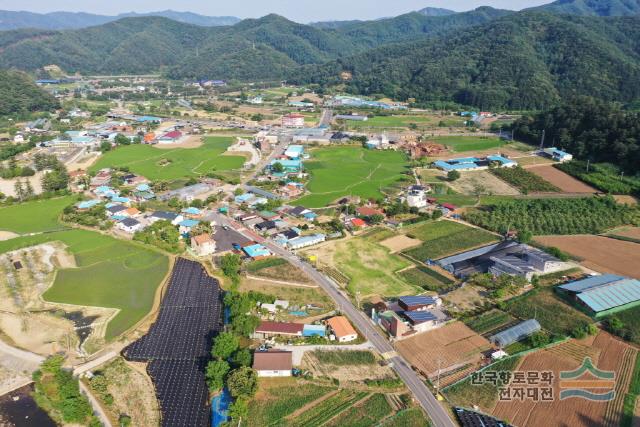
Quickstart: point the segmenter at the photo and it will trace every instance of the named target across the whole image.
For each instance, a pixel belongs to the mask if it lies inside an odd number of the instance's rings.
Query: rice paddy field
[[[94,171],[108,167],[127,167],[133,172],[141,175],[151,180],[172,180],[202,175],[212,172],[222,172],[234,170],[241,168],[245,161],[244,156],[224,155],[225,151],[234,141],[234,137],[211,137],[204,137],[203,145],[196,148],[157,149],[152,146],[140,144],[120,147],[104,154],[90,170]]]
[[[107,325],[105,338],[108,340],[116,337],[134,325],[146,315],[151,309],[156,290],[167,273],[169,265],[168,257],[133,242],[122,241],[91,231],[73,229],[29,236],[20,237],[0,242],[0,253],[6,252],[47,242],[59,241],[65,244],[70,252],[75,256],[77,268],[59,269],[54,282],[42,297],[49,302],[87,306],[114,308],[120,311]]]
[[[317,208],[325,206],[342,197],[351,195],[363,198],[377,198],[382,196],[382,190],[398,181],[402,173],[407,170],[408,166],[407,160],[404,154],[392,151],[368,150],[358,147],[329,147],[312,150],[312,160],[305,162],[305,169],[312,175],[307,189],[311,194],[298,199],[295,203],[311,208]]]
[[[433,138],[434,142],[445,145],[453,152],[463,152],[485,150],[502,147],[505,143],[496,137],[472,136],[444,136],[440,137]]]
[[[74,202],[75,198],[70,196],[66,196],[59,198],[33,201],[0,208],[0,230],[21,234],[26,233],[35,233],[55,230],[63,228],[58,222],[58,218],[64,208]]]
[[[430,259],[436,259],[497,241],[498,237],[484,230],[473,228],[460,223],[444,220],[439,221],[423,223],[415,227],[409,228],[406,233],[409,237],[414,237],[424,242],[421,246],[402,252],[414,260],[423,261]]]

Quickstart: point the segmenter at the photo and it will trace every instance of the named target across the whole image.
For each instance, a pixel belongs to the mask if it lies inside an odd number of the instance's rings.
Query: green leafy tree
[[[238,337],[231,333],[225,332],[221,332],[214,340],[214,341],[211,353],[213,357],[225,360],[229,358],[238,348],[239,343],[238,341]]]
[[[237,398],[250,398],[254,396],[258,385],[258,379],[256,371],[248,367],[240,367],[230,373],[227,379],[227,386],[232,397]]]
[[[450,181],[454,181],[458,180],[461,176],[460,172],[456,170],[452,170],[447,173],[447,179]]]
[[[272,172],[277,173],[282,173],[286,170],[281,162],[275,162],[271,167]]]
[[[212,392],[216,392],[220,390],[224,387],[224,381],[226,376],[230,369],[228,362],[221,360],[211,360],[207,365],[205,373],[205,377],[210,391]]]

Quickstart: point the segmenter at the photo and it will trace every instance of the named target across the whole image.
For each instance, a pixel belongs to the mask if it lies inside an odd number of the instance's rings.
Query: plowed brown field
[[[565,173],[550,165],[544,166],[530,166],[527,170],[541,177],[566,193],[579,193],[592,194],[597,192],[597,190],[577,179]]]
[[[601,236],[585,235],[573,235],[569,236],[536,236],[535,241],[549,247],[556,247],[561,250],[584,260],[582,264],[586,267],[599,272],[613,273],[636,278],[640,278],[640,244],[636,243],[618,240]]]
[[[460,322],[455,322],[401,341],[396,344],[396,348],[410,363],[426,375],[431,377],[437,374],[439,369],[443,373],[468,364],[476,365],[480,363],[482,357],[481,353],[491,347],[489,341],[476,333]]]
[[[554,402],[536,402],[531,400],[504,402],[498,402],[492,412],[493,415],[520,427],[555,426],[617,426],[620,422],[624,397],[628,387],[637,351],[632,347],[604,332],[600,332],[591,345],[588,343],[571,341],[554,348],[533,353],[526,356],[517,371],[554,371]],[[575,397],[560,401],[559,373],[563,370],[574,370],[582,364],[577,359],[580,348],[584,349],[584,355],[592,357],[593,362],[600,370],[616,372],[616,397],[611,402],[595,402]]]

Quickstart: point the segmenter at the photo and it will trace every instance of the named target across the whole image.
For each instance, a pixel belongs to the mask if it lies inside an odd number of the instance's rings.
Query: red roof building
[[[257,338],[268,338],[274,336],[291,336],[293,337],[302,336],[302,332],[305,324],[286,322],[262,321],[256,329],[254,335]]]
[[[359,218],[355,218],[351,220],[352,225],[355,227],[360,227],[358,228],[365,227],[367,225],[365,221]]]
[[[365,206],[361,207],[357,207],[356,211],[359,216],[367,217],[370,217],[376,215],[383,215],[382,211],[371,207]]]

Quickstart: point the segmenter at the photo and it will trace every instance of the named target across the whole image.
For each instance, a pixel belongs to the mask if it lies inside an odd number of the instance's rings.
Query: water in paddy
[[[73,322],[74,324],[75,330],[80,342],[80,346],[84,342],[93,330],[92,325],[94,321],[99,317],[97,316],[84,316],[81,311],[74,311],[72,312],[65,312],[63,315],[64,318]]]
[[[31,395],[34,386],[31,384],[8,393],[0,397],[0,425],[10,427],[55,427],[56,424],[45,411],[38,407]]]

